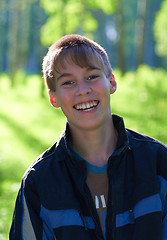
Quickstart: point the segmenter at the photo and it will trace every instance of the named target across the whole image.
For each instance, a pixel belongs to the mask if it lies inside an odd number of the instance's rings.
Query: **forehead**
[[[61,66],[60,65],[59,70],[60,71],[56,72],[56,76],[58,76],[62,74],[63,73],[72,73],[70,74],[75,73],[73,74],[78,73],[88,73],[94,70],[98,70],[101,71],[101,68],[97,65],[95,63],[90,65],[81,66],[77,64],[71,60],[67,59],[66,61],[65,59],[63,66]]]
[[[77,65],[74,63],[70,63],[66,62],[64,68],[60,68],[60,71],[55,73],[55,79],[58,81],[63,78],[69,78],[67,77],[77,76],[81,74],[85,75],[88,74],[97,74],[97,71],[101,71],[101,69],[97,66],[85,67],[81,67]]]
[[[66,68],[68,64],[69,65],[72,64],[77,65],[82,68],[98,68],[102,70],[104,70],[104,65],[102,57],[99,53],[89,47],[86,46],[82,47],[77,47],[79,46],[68,49],[63,49],[63,51],[59,53],[60,54],[56,57],[55,64],[55,69],[54,69],[57,73],[61,72],[61,70]]]

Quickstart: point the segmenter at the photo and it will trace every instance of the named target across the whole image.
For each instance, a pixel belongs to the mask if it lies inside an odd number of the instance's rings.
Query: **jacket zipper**
[[[99,226],[96,220],[93,215],[92,211],[93,210],[88,207],[92,205],[90,201],[89,197],[87,193],[82,193],[81,196],[82,197],[84,202],[86,202],[86,204],[88,208],[90,213],[90,217],[91,217],[95,225],[95,231],[96,239],[102,240],[102,238],[98,236],[97,231],[97,227]],[[82,219],[84,226],[85,230],[87,231],[88,229],[86,221],[83,215],[82,214],[81,210],[79,210],[79,213]],[[104,236],[103,239],[104,240]]]
[[[108,221],[109,223],[108,217],[110,216],[107,216],[106,233],[107,233],[106,235],[106,239],[109,240],[114,240],[115,238],[115,214],[114,207],[115,207],[114,203],[113,188],[110,194],[111,197],[108,199],[108,203],[110,199],[110,205],[107,206],[107,209],[112,208],[111,209],[111,211],[109,211],[107,210],[107,215],[110,214],[111,218],[111,224],[110,222],[111,229],[111,233],[110,231],[108,235],[107,227],[108,229],[109,227]],[[113,185],[113,180],[112,183]]]
[[[114,187],[114,182],[112,179],[112,200],[111,198],[112,202],[111,200],[112,212],[112,234],[111,232],[112,236],[112,239],[114,240],[115,238],[115,216],[114,207],[115,209],[114,200],[114,190],[113,185]]]
[[[85,231],[88,231],[88,228],[87,223],[81,211],[82,210],[78,210],[78,211],[83,223]]]
[[[115,214],[114,207],[115,209],[115,204],[114,200],[115,201],[114,182],[114,176],[111,176],[111,172],[110,170],[112,167],[112,162],[108,172],[109,187],[108,198],[107,214],[110,213],[109,208],[110,207],[111,207],[111,233],[110,237],[107,233],[106,238],[108,240],[111,236],[111,240],[114,240],[115,238]],[[109,204],[110,202],[110,205]],[[108,224],[107,225],[108,227]]]
[[[90,209],[90,214],[92,218],[95,225],[95,234],[97,239],[102,240],[102,238],[98,236],[97,231],[97,227],[99,226],[97,222],[92,213],[92,209]],[[90,202],[88,195],[87,197],[89,202]],[[103,239],[104,239],[104,238],[103,237]]]

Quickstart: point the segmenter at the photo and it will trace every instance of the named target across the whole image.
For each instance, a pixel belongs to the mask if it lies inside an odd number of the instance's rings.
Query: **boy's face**
[[[111,76],[111,79],[106,78],[104,73],[98,66],[83,68],[77,65],[72,62],[70,63],[66,62],[65,67],[60,69],[60,72],[56,74],[56,91],[50,93],[50,99],[53,106],[57,108],[60,107],[65,115],[72,130],[73,129],[84,129],[90,130],[101,126],[106,123],[106,121],[111,119],[110,100],[110,94],[115,92],[116,88],[116,84],[115,80]]]

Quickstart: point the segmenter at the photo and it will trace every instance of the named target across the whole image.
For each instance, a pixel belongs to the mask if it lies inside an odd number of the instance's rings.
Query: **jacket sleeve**
[[[167,195],[164,203],[164,206],[163,217],[162,228],[162,240],[166,240],[167,238]]]
[[[29,177],[23,178],[20,190],[19,191],[16,202],[15,207],[12,224],[9,235],[9,240],[42,240],[43,238],[43,226],[42,221],[40,217],[40,203],[36,188],[34,183],[30,175],[28,176]]]
[[[162,145],[159,152],[158,157],[157,167],[158,171],[158,176],[160,188],[160,194],[162,205],[162,240],[166,240],[167,238],[167,147],[163,145]]]

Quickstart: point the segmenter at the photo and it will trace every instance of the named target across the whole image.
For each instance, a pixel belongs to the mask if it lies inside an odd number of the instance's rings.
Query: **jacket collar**
[[[130,148],[129,145],[129,140],[127,134],[127,132],[125,128],[123,118],[117,115],[114,114],[112,115],[114,127],[116,128],[118,135],[117,144],[115,150],[113,154],[114,156],[118,155],[123,151],[128,148]],[[62,133],[59,142],[57,143],[57,147],[58,146],[60,142],[60,144],[67,152],[71,157],[73,157],[69,148],[70,141],[71,137],[70,128],[68,122],[66,124],[66,128]]]
[[[128,148],[130,148],[129,145],[129,139],[127,135],[127,131],[126,131],[124,123],[123,118],[117,115],[114,114],[112,115],[113,119],[114,127],[116,128],[118,135],[117,144],[115,150],[113,154],[114,156],[117,155],[118,155],[123,151]]]

